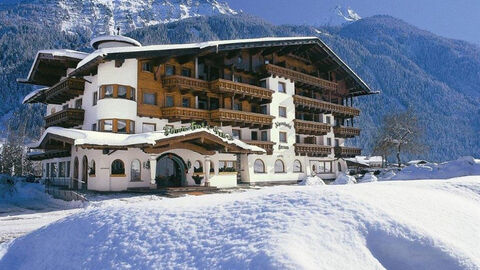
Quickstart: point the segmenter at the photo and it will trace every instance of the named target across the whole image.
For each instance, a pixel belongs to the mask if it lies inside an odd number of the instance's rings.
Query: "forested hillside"
[[[418,29],[392,17],[380,16],[363,19],[342,27],[278,26],[269,24],[260,19],[243,14],[236,16],[220,16],[191,18],[184,20],[137,29],[127,34],[145,44],[180,43],[222,39],[231,39],[273,36],[297,36],[304,35],[320,37],[375,90],[380,90],[382,94],[359,98],[356,103],[363,110],[358,122],[364,132],[354,143],[364,148],[364,153],[370,153],[376,129],[383,116],[393,111],[402,110],[411,107],[417,112],[426,128],[425,139],[429,147],[429,152],[419,157],[435,160],[442,160],[455,158],[461,155],[478,155],[480,151],[480,94],[480,48],[465,42],[442,38]],[[0,75],[3,83],[0,87],[0,112],[4,115],[4,119],[13,119],[10,126],[14,129],[21,124],[30,127],[31,138],[39,135],[38,127],[42,125],[41,106],[20,106],[20,101],[32,88],[28,86],[17,85],[15,78],[25,77],[35,54],[38,49],[65,48],[88,50],[88,38],[83,33],[65,34],[54,28],[45,29],[38,23],[29,25],[10,21],[0,24],[0,48],[2,52],[0,60]],[[11,117],[13,111],[17,111],[18,117]]]

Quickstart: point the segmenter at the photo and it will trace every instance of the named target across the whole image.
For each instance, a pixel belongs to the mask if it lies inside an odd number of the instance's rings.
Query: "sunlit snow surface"
[[[94,206],[17,239],[10,244],[0,262],[0,269],[212,269],[384,269],[480,269],[480,176],[470,176],[448,180],[379,182],[351,185],[299,186],[280,186],[229,194],[220,194],[156,200],[147,199],[143,196],[126,200],[113,200]]]

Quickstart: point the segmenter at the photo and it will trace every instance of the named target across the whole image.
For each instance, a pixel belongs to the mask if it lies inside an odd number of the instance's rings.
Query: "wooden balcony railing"
[[[67,128],[76,126],[81,125],[83,124],[84,116],[84,111],[85,110],[81,109],[68,108],[61,111],[52,114],[45,117],[46,127],[54,126],[58,126]]]
[[[163,86],[168,89],[178,89],[180,90],[185,89],[189,89],[199,91],[203,91],[208,89],[210,84],[206,81],[198,79],[183,76],[177,75],[173,75],[171,76],[167,76],[163,78]]]
[[[240,83],[222,79],[220,79],[210,82],[210,89],[215,92],[230,93],[262,99],[271,101],[272,97],[273,91],[268,89],[256,86],[243,83]]]
[[[268,155],[271,155],[273,152],[273,147],[275,143],[273,142],[267,141],[249,140],[242,140],[246,143],[252,145],[257,146],[266,150]]]
[[[172,121],[180,121],[184,120],[193,121],[208,121],[210,118],[210,112],[207,110],[202,110],[193,108],[179,107],[168,107],[166,108],[162,108],[161,110],[162,114],[162,118],[168,119]]]
[[[360,130],[359,128],[343,126],[335,126],[333,129],[335,136],[335,137],[346,138],[350,138],[361,135],[360,134]]]
[[[46,103],[53,104],[61,104],[67,101],[83,94],[85,85],[85,80],[77,78],[65,78],[45,91],[45,99]]]
[[[266,64],[264,67],[265,71],[270,74],[291,79],[296,82],[296,86],[301,86],[301,84],[305,84],[333,91],[336,91],[338,84],[334,82],[326,80],[300,72],[296,71],[286,68],[270,64]]]
[[[331,154],[332,153],[331,149],[333,149],[329,146],[312,144],[302,144],[296,143],[295,145],[294,143],[295,151],[296,155],[317,156],[327,156]]]
[[[351,117],[357,116],[360,114],[360,110],[354,108],[319,100],[311,98],[301,96],[297,95],[293,95],[294,103],[297,106],[302,107],[306,109],[312,109],[321,112],[331,113],[336,116]]]
[[[338,157],[354,157],[360,155],[361,155],[361,150],[360,148],[348,147],[336,147],[334,148],[335,156]]]
[[[297,134],[318,135],[316,136],[326,135],[331,130],[331,126],[329,124],[316,122],[312,121],[308,121],[296,119],[294,121],[295,130]]]
[[[272,120],[274,116],[267,115],[256,113],[240,111],[224,109],[219,109],[211,111],[211,121],[216,122],[226,123],[227,125],[245,127],[272,127]]]

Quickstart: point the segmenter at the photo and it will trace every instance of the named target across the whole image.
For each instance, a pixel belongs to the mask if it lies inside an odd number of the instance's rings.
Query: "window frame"
[[[283,118],[287,118],[287,107],[283,106],[279,106],[278,109],[278,113],[279,117]],[[283,116],[281,112],[282,112],[283,110],[284,114]]]
[[[293,169],[292,169],[294,173],[302,173],[303,171],[303,167],[301,162],[299,161],[301,160],[295,159],[293,163]],[[296,164],[297,162],[299,166],[299,170],[296,170]]]
[[[286,143],[288,142],[287,133],[288,132],[283,131],[279,131],[279,142],[282,143]],[[284,133],[284,138],[286,139],[282,140],[282,136]]]
[[[120,159],[116,159],[114,160],[113,160],[110,166],[110,176],[113,177],[124,177],[125,175],[125,163]],[[115,168],[118,169],[123,169],[123,174],[121,171],[119,172],[116,171],[114,174],[114,167],[113,167],[115,162],[119,161],[123,168]]]
[[[155,106],[157,105],[157,93],[147,92],[143,92],[142,95],[142,105],[146,105]],[[153,97],[153,103],[146,103],[145,100],[146,100],[145,97],[147,95],[152,95]]]
[[[263,174],[261,173],[265,174],[266,173],[266,169],[265,162],[261,159],[256,159],[254,162],[253,168],[254,170],[254,174]],[[256,168],[257,161],[261,162],[262,166],[262,171],[257,171]]]
[[[278,159],[276,161],[275,159],[274,168],[274,173],[286,173],[285,163],[282,161],[284,160]],[[282,165],[282,171],[277,171],[277,162],[280,162]]]
[[[142,182],[141,176],[142,164],[140,160],[138,159],[133,159],[130,163],[130,182]],[[138,179],[133,177],[134,175],[133,170],[134,172],[133,166],[134,162],[138,162]]]
[[[284,82],[278,82],[278,84],[277,89],[279,93],[286,93],[286,83]],[[279,86],[281,85],[282,87]],[[282,88],[283,90],[280,89]]]

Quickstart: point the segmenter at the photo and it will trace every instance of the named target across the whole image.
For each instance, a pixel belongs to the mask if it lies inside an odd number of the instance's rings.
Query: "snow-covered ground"
[[[0,261],[0,269],[174,269],[178,268],[223,269],[413,269],[480,269],[480,259],[480,176],[469,176],[449,180],[376,182],[353,185],[279,186],[239,193],[187,197],[171,199],[156,199],[146,196],[105,201],[44,227],[3,246],[5,254]]]

